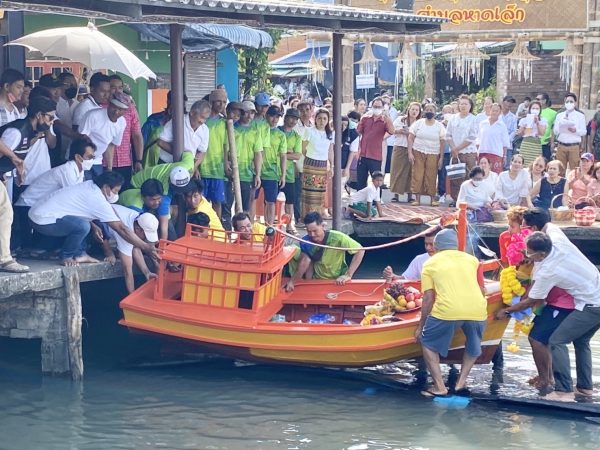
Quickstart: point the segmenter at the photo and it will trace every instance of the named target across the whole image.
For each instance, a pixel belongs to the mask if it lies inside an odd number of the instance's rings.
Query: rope
[[[356,295],[354,296],[363,297],[368,297],[372,296],[375,292],[383,287],[387,284],[387,280],[376,286],[373,290],[368,293],[362,294],[349,289],[343,290],[339,292],[330,292],[325,295],[326,298],[334,300],[338,298],[338,296],[344,293],[350,293]]]
[[[372,250],[376,250],[390,247],[403,244],[424,236],[439,228],[439,225],[435,225],[414,235],[395,241],[374,246],[362,247],[360,249],[354,248],[347,248],[331,246],[324,244],[315,243],[298,237],[288,233],[274,226],[273,229],[282,234],[282,235],[299,242],[323,248],[344,251],[352,251],[363,250],[367,251]]]

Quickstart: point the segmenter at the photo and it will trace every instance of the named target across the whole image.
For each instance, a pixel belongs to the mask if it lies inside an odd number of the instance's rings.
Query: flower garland
[[[531,264],[524,264],[525,258],[524,251],[526,248],[525,239],[532,232],[528,229],[523,229],[518,233],[514,233],[511,237],[510,244],[508,245],[506,254],[510,265],[501,271],[500,276],[500,283],[502,294],[503,303],[508,306],[511,306],[519,303],[526,292],[530,282],[532,266]],[[526,310],[510,314],[516,321],[514,326],[513,337],[513,342],[507,346],[507,350],[514,353],[520,351],[517,342],[521,333],[527,335],[532,327],[531,316],[532,314],[531,307]]]

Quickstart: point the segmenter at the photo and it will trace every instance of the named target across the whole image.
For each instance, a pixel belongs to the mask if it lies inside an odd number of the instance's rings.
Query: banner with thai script
[[[588,0],[415,0],[414,12],[419,15],[447,18],[451,22],[441,27],[443,31],[513,31],[556,30],[587,30]]]
[[[413,12],[419,15],[448,18],[449,23],[442,26],[442,31],[463,33],[474,32],[514,31],[518,32],[551,30],[576,31],[586,30],[588,26],[588,0],[416,0],[412,1],[408,0],[351,0],[349,5],[357,7],[390,10],[396,8],[405,8],[413,2]]]

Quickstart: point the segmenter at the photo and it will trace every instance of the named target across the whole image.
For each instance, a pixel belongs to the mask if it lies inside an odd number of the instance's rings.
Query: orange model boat
[[[367,326],[358,324],[364,316],[365,306],[375,304],[383,297],[384,283],[380,280],[356,280],[342,287],[329,280],[311,280],[297,283],[294,292],[283,292],[282,270],[294,255],[294,248],[284,246],[284,237],[279,232],[270,237],[254,236],[252,240],[242,241],[233,233],[210,230],[208,238],[199,237],[199,228],[188,224],[185,236],[173,242],[161,241],[161,266],[158,279],[147,282],[119,304],[125,316],[119,323],[132,329],[191,341],[211,351],[246,360],[318,366],[359,367],[414,358],[421,355],[421,348],[413,337],[420,318],[419,310],[395,315],[397,321]],[[478,363],[490,362],[509,320],[495,321],[492,315],[503,305],[498,283],[486,281],[488,305],[488,323],[483,340],[483,352]],[[445,361],[460,362],[464,343],[463,332],[458,331],[452,343],[452,349]],[[330,323],[306,323],[313,314],[329,314]],[[167,262],[183,265],[181,272],[169,272],[166,268]],[[411,286],[419,288],[419,282],[406,282]],[[282,321],[271,321],[275,317]]]

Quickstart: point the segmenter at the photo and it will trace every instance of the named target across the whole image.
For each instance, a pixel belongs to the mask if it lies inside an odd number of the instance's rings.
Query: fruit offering
[[[384,291],[384,300],[391,304],[393,310],[397,312],[412,310],[421,307],[422,301],[422,294],[415,288],[410,286],[406,287],[401,283],[394,283]]]
[[[509,266],[501,271],[500,276],[500,287],[501,285],[503,303],[506,305],[512,305],[513,296],[522,296],[525,294],[526,290],[521,283],[517,277],[517,268],[514,266]]]

